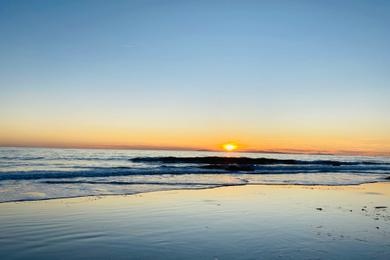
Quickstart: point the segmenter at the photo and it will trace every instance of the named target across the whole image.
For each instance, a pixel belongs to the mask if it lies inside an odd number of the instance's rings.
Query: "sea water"
[[[104,149],[54,149],[32,148],[0,148],[0,202],[74,197],[96,195],[131,194],[154,191],[181,189],[194,189],[236,185],[259,184],[291,184],[314,185],[348,185],[384,181],[390,174],[390,158],[384,157],[321,155],[267,153],[230,153],[195,151],[116,150]]]

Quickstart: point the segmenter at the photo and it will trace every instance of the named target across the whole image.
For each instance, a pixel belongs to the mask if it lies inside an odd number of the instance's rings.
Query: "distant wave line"
[[[312,160],[314,161],[306,160],[283,159],[267,158],[236,157],[221,157],[217,156],[195,157],[178,157],[169,156],[165,157],[137,157],[128,159],[133,162],[152,163],[162,163],[169,164],[176,163],[209,164],[219,165],[228,164],[237,164],[260,165],[282,164],[289,165],[299,165],[306,164],[327,165],[338,166],[345,165],[377,165],[379,164],[390,165],[390,163],[381,162],[363,161],[347,161],[325,160]]]

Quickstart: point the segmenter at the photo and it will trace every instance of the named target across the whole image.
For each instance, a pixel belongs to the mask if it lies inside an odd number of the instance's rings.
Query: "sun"
[[[223,149],[226,151],[230,152],[235,150],[237,149],[237,145],[232,143],[227,143],[223,145]]]

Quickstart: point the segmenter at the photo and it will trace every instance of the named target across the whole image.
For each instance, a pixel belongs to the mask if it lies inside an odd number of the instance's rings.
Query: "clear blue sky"
[[[64,143],[77,143],[76,132],[81,132],[79,139],[85,139],[92,130],[96,136],[89,144],[108,135],[122,136],[123,144],[168,145],[172,130],[179,139],[173,146],[190,146],[195,134],[198,142],[193,147],[210,147],[213,138],[237,140],[254,149],[270,148],[287,148],[322,149],[321,139],[332,138],[339,140],[353,137],[354,147],[342,142],[323,149],[357,149],[364,146],[369,150],[390,150],[390,29],[390,1],[153,1],[0,1],[0,124],[4,126],[0,133],[0,143],[25,142],[55,142],[62,138]],[[101,144],[120,144],[120,141],[107,137]],[[52,138],[47,140],[39,135],[42,131]],[[279,140],[288,140],[289,144],[281,145]],[[65,129],[63,134],[54,135],[60,129]],[[143,132],[152,135],[151,142]]]

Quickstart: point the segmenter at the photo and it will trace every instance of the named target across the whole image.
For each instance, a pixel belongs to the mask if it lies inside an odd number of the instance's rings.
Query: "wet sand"
[[[355,186],[254,185],[237,186],[199,190],[183,190],[155,192],[126,196],[91,197],[24,202],[0,203],[0,259],[51,259],[55,258],[100,259],[339,259],[390,259],[390,183],[374,183]]]

